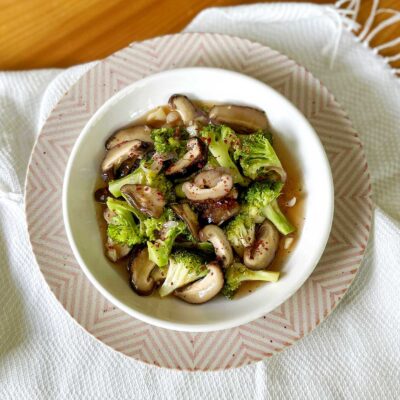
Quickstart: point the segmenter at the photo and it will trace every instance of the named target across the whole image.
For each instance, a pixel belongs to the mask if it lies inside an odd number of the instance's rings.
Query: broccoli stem
[[[111,181],[109,184],[109,190],[112,195],[117,198],[121,196],[121,192],[120,190],[122,186],[129,184],[143,184],[143,176],[139,174],[132,173],[130,174],[117,180]]]
[[[276,199],[267,205],[264,211],[266,217],[273,223],[280,233],[287,235],[295,231],[295,227],[290,223],[280,209]]]
[[[235,183],[242,185],[246,183],[244,178],[239,171],[236,165],[232,160],[225,148],[223,148],[220,144],[216,144],[210,143],[209,150],[214,157],[217,162],[221,167],[228,168],[231,170],[232,176]]]

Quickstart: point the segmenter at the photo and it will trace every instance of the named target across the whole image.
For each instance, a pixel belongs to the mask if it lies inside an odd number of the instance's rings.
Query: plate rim
[[[365,153],[365,148],[358,133],[355,129],[350,119],[346,109],[337,100],[335,96],[324,83],[304,66],[284,53],[262,43],[233,35],[224,34],[209,32],[182,32],[184,33],[169,34],[155,37],[140,41],[133,42],[129,45],[117,51],[105,58],[96,62],[73,82],[63,93],[48,114],[35,140],[30,156],[25,178],[24,191],[24,209],[26,225],[26,229],[29,239],[29,244],[36,262],[36,266],[39,270],[42,278],[50,291],[59,304],[69,317],[73,319],[76,324],[90,335],[107,347],[139,362],[148,365],[175,370],[198,371],[213,371],[239,368],[250,363],[258,362],[266,359],[289,348],[295,344],[318,327],[336,308],[346,295],[358,273],[359,269],[362,265],[371,236],[371,225],[374,209],[372,199],[371,183],[368,163]],[[216,37],[239,40],[253,45],[257,45],[265,49],[271,50],[285,57],[297,66],[302,68],[312,76],[313,80],[326,90],[343,113],[342,117],[348,120],[349,126],[359,140],[360,147],[366,167],[366,176],[369,186],[368,192],[365,195],[368,201],[368,219],[369,223],[365,240],[365,247],[362,253],[362,257],[357,264],[357,269],[352,278],[350,283],[343,295],[335,301],[329,312],[323,315],[311,330],[303,332],[299,337],[268,354],[261,354],[258,358],[250,360],[248,363],[243,363],[239,365],[228,365],[209,368],[182,368],[174,366],[161,366],[156,363],[147,361],[139,358],[133,355],[129,355],[105,342],[91,332],[78,321],[64,306],[53,291],[45,277],[32,244],[31,237],[31,228],[28,214],[29,202],[29,198],[28,191],[30,183],[29,179],[33,166],[33,157],[37,149],[39,141],[48,120],[68,93],[79,81],[99,64],[133,46],[140,44],[150,43],[157,40],[182,36],[198,36],[203,36]]]

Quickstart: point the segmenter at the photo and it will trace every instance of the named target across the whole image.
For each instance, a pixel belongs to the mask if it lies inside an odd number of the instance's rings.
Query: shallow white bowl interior
[[[134,317],[164,328],[187,331],[209,331],[229,328],[249,322],[271,311],[291,296],[304,282],[314,269],[324,250],[330,231],[333,212],[333,186],[329,163],[317,135],[304,117],[288,100],[266,85],[254,79],[235,72],[209,68],[187,68],[167,71],[148,77],[129,86],[107,101],[89,121],[78,138],[68,162],[63,191],[63,211],[67,234],[75,256],[86,275],[99,291],[115,305]],[[182,93],[194,99],[241,104],[257,107],[266,111],[273,129],[282,137],[302,171],[306,197],[304,214],[305,220],[301,235],[294,250],[284,264],[281,278],[277,283],[264,285],[251,294],[233,301],[226,300],[222,296],[201,306],[190,305],[172,297],[161,300],[158,296],[140,297],[131,290],[126,280],[112,268],[104,255],[103,245],[96,220],[93,192],[98,175],[100,162],[104,156],[104,142],[114,130],[130,123],[147,111],[159,105],[167,103],[169,96],[175,93]]]

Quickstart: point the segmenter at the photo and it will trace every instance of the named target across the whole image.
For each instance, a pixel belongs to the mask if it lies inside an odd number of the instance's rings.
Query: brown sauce
[[[295,232],[285,237],[281,236],[281,238],[276,255],[268,270],[277,271],[281,270],[288,255],[294,250],[304,222],[304,213],[305,191],[303,187],[301,172],[291,152],[286,143],[279,137],[279,133],[273,133],[273,146],[287,174],[287,179],[281,195],[278,200],[280,206],[282,211],[296,228]],[[104,244],[107,238],[106,234],[107,226],[106,222],[103,217],[103,213],[106,207],[102,204],[96,202],[96,214],[102,241]],[[266,283],[264,282],[244,282],[234,298],[239,298],[245,295],[253,292]],[[109,263],[120,275],[128,280],[129,279],[127,268],[128,256],[115,263],[109,261]],[[143,124],[146,124],[153,128],[158,128],[162,126],[163,122],[154,122],[150,124],[146,120],[147,116],[156,109],[153,109],[126,127]],[[194,104],[205,110],[209,110],[215,103],[207,102],[193,101]],[[95,184],[95,190],[106,186],[100,177]],[[285,249],[285,238],[294,238],[289,248]],[[286,203],[294,197],[296,198],[296,204],[292,207],[288,207]],[[161,106],[166,114],[171,110],[169,105]]]

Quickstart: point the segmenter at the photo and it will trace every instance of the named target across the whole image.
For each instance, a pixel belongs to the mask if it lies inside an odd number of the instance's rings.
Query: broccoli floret
[[[161,267],[165,267],[168,263],[168,259],[173,247],[175,240],[178,236],[187,232],[187,228],[186,224],[182,221],[169,221],[168,223],[164,224],[163,229],[165,232],[162,237],[152,242],[148,240],[147,245],[149,253],[149,259],[154,262],[157,266]]]
[[[240,248],[247,247],[251,245],[254,239],[255,235],[255,221],[247,215],[243,214],[238,214],[235,218],[231,220],[225,228],[225,232],[228,240],[234,248]]]
[[[161,230],[162,230],[165,223],[169,221],[176,220],[175,214],[172,209],[166,208],[160,218],[149,218],[145,219],[144,223],[145,229],[145,235],[150,239],[148,240],[153,241],[157,239]]]
[[[109,197],[107,201],[107,207],[115,214],[107,228],[107,234],[110,239],[117,243],[132,246],[145,242],[145,238],[140,228],[136,223],[132,213],[136,212],[129,204],[124,201],[117,200]]]
[[[270,137],[262,131],[257,131],[256,133],[247,135],[242,135],[241,139],[241,147],[235,150],[234,157],[236,161],[239,160],[244,175],[254,180],[261,177],[266,177],[270,174],[271,170],[278,169],[283,171],[281,163],[274,149],[271,144]]]
[[[156,188],[162,192],[166,196],[167,200],[173,200],[170,196],[174,196],[173,187],[172,183],[166,178],[164,174],[158,174],[158,172],[151,168],[152,160],[142,160],[137,168],[132,172],[128,175],[120,179],[109,182],[109,190],[111,194],[115,197],[120,197],[121,193],[120,189],[123,185],[130,184],[140,184],[145,185]]]
[[[249,188],[245,196],[245,203],[242,208],[242,212],[258,222],[263,222],[258,219],[264,217],[268,218],[283,235],[286,235],[293,232],[296,229],[290,223],[281,211],[278,204],[277,199],[281,192],[283,185],[281,182],[273,182],[266,181],[262,182],[256,182]]]
[[[247,281],[263,281],[274,282],[278,281],[279,277],[279,272],[262,270],[253,270],[249,269],[241,263],[235,263],[226,269],[225,276],[225,282],[224,286],[222,290],[223,295],[229,299],[232,299],[236,292],[239,288],[242,282]]]
[[[153,141],[156,152],[162,155],[179,154],[185,146],[185,143],[183,143],[178,132],[173,128],[160,128],[158,129],[153,129],[151,133],[151,137]]]
[[[210,152],[220,166],[230,169],[235,183],[244,184],[246,183],[244,178],[239,171],[238,168],[232,159],[230,153],[240,147],[240,140],[232,129],[223,125],[210,125],[203,127],[200,133],[202,140],[208,144],[208,148]]]
[[[207,275],[208,271],[205,265],[204,259],[200,255],[184,250],[177,250],[171,254],[166,278],[159,291],[160,296],[164,297],[170,294],[177,289]]]

